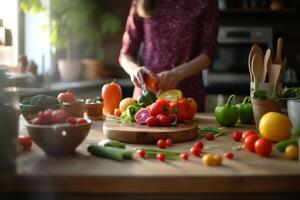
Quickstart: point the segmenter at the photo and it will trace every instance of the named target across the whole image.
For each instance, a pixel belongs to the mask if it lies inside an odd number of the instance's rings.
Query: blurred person
[[[129,13],[123,37],[119,60],[121,66],[129,75],[135,86],[133,97],[138,97],[141,93],[140,79],[138,73],[159,77],[159,90],[164,91],[175,88],[180,89],[185,97],[191,97],[195,99],[197,103],[199,112],[203,112],[205,108],[205,96],[206,94],[202,78],[202,71],[212,65],[217,49],[217,38],[219,27],[219,13],[217,0],[133,0]]]

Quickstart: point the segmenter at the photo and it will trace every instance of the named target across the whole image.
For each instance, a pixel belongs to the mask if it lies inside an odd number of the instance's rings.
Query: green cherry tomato
[[[231,101],[235,99],[235,95],[231,95],[228,99],[227,103],[224,105],[218,105],[215,109],[214,114],[218,123],[222,126],[228,127],[233,126],[235,125],[238,120],[239,116],[239,110],[237,106],[232,104]]]
[[[245,97],[242,103],[235,105],[238,107],[239,111],[239,120],[241,124],[252,124],[254,120],[253,115],[253,113],[252,106],[249,95],[246,97]]]

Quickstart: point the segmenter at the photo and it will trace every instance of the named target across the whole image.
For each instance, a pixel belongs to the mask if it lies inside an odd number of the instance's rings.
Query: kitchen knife
[[[139,71],[137,75],[138,75],[138,78],[141,85],[143,95],[146,91],[147,91],[144,79],[141,71]]]

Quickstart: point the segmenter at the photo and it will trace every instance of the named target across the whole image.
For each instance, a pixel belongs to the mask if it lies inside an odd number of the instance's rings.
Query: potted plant
[[[30,13],[49,11],[51,16],[50,31],[50,42],[58,53],[61,55],[65,54],[65,59],[58,59],[58,67],[62,80],[71,81],[69,80],[79,79],[82,73],[81,64],[81,59],[76,59],[73,53],[74,48],[84,49],[85,57],[93,58],[98,60],[97,63],[102,63],[100,61],[103,57],[103,51],[102,42],[104,37],[109,34],[116,33],[120,28],[120,22],[117,17],[105,9],[106,3],[109,1],[101,0],[63,0],[65,1],[57,0],[50,0],[50,8],[47,9],[42,3],[42,0],[22,0],[20,6],[26,12],[32,12]],[[98,72],[90,73],[91,74],[98,74]]]

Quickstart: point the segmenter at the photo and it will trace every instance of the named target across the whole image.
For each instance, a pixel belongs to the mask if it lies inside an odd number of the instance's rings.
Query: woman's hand
[[[142,80],[140,80],[139,75],[140,72],[142,74],[140,75],[148,74],[149,76],[153,76],[153,75],[146,67],[142,66],[143,67],[138,67],[134,69],[130,72],[130,78],[133,84],[137,87],[141,88],[141,84]]]
[[[158,74],[159,80],[159,87],[160,91],[164,91],[176,88],[182,79],[182,77],[178,74],[176,70],[173,69],[173,70],[164,71]]]

